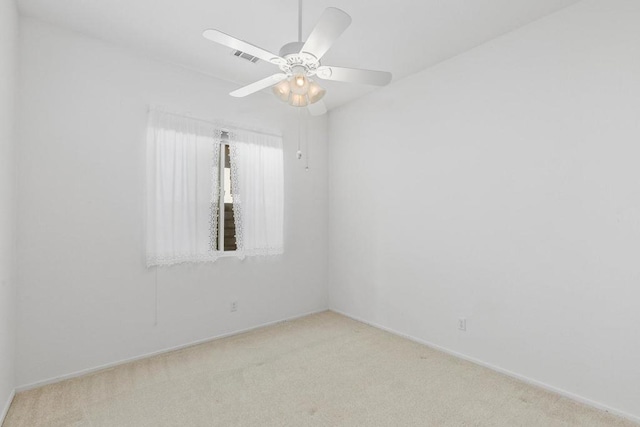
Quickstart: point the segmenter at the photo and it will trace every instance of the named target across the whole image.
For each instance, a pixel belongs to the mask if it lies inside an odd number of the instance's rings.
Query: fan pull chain
[[[300,107],[298,107],[298,129],[297,150],[297,158],[299,161],[302,157],[301,144],[301,135],[302,131],[301,130],[302,124],[300,111]]]
[[[309,115],[310,114],[307,109],[307,118],[305,124],[305,150],[306,154],[305,159],[305,170],[308,171],[309,169],[309,159],[310,155],[309,144],[309,122],[310,124]]]

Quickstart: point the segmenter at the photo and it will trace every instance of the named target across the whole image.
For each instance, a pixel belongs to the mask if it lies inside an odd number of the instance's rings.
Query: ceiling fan
[[[318,22],[305,42],[302,41],[302,0],[298,0],[298,41],[285,44],[277,55],[259,47],[214,29],[205,30],[202,35],[209,40],[264,60],[279,67],[281,72],[275,74],[231,92],[230,95],[236,97],[244,97],[271,86],[275,95],[282,101],[294,107],[307,107],[312,115],[321,115],[327,111],[322,99],[326,92],[312,77],[340,82],[359,83],[382,86],[388,84],[392,78],[391,73],[386,72],[321,65],[321,59],[340,35],[351,25],[351,17],[342,10],[332,7],[325,9]]]

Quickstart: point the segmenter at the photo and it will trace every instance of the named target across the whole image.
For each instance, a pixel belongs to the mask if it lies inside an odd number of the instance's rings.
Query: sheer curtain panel
[[[214,261],[217,257],[217,230],[219,182],[218,169],[221,132],[214,124],[161,111],[151,110],[149,116],[147,139],[147,213],[146,260],[147,266],[168,265],[184,262],[197,262]]]
[[[268,255],[283,254],[284,191],[282,138],[276,136],[239,130],[229,132],[231,171],[231,182],[234,204],[234,215],[236,223],[236,238],[239,256]]]

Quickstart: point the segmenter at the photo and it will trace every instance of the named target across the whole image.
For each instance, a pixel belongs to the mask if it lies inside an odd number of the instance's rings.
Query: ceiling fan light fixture
[[[322,88],[319,84],[312,80],[309,80],[309,84],[308,97],[311,104],[315,103],[322,99],[326,95],[326,90]]]
[[[276,96],[279,99],[283,102],[289,101],[291,91],[290,84],[288,80],[283,80],[272,88],[273,92]]]
[[[351,17],[343,11],[334,7],[326,8],[305,41],[302,41],[302,0],[298,0],[298,40],[284,45],[277,55],[269,51],[215,29],[207,29],[202,33],[205,38],[219,44],[262,60],[279,67],[280,72],[232,91],[230,95],[236,97],[244,97],[273,86],[272,90],[275,96],[282,101],[296,107],[308,106],[311,115],[320,115],[326,113],[326,106],[322,100],[326,93],[324,89],[308,77],[312,77],[323,80],[384,86],[390,83],[392,79],[391,73],[379,71],[322,65],[320,61],[338,38],[351,24]]]
[[[289,105],[296,107],[304,107],[308,105],[309,105],[309,101],[307,95],[305,94],[302,95],[294,93],[291,93],[291,95],[289,99]]]

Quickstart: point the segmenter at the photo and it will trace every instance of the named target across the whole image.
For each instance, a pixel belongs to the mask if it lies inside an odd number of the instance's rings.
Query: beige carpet
[[[18,394],[2,427],[107,426],[119,427],[200,426],[513,426],[631,426],[635,424],[528,385],[488,370],[330,312],[326,312],[232,337],[211,342]]]

